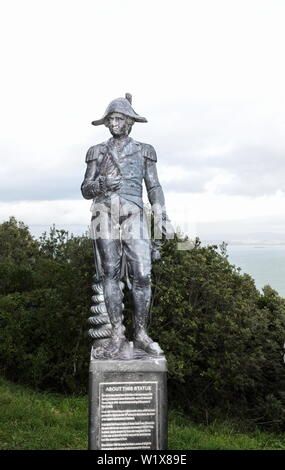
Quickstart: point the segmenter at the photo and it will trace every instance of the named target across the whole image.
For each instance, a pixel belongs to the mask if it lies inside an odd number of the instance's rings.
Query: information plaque
[[[100,446],[102,450],[107,449],[153,449],[157,448],[158,438],[158,426],[157,419],[158,415],[157,402],[157,382],[113,382],[112,384],[108,383],[101,383],[99,390],[100,432]]]

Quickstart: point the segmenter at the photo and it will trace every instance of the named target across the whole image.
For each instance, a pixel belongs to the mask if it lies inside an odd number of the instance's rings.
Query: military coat
[[[116,147],[113,137],[107,141],[91,147],[88,151],[86,157],[87,168],[81,190],[85,199],[93,199],[95,204],[100,203],[107,203],[114,192],[104,192],[100,189],[99,178],[109,176],[119,176],[121,180],[120,188],[115,192],[119,197],[135,204],[139,207],[143,209],[142,191],[143,193],[143,180],[145,182],[148,198],[152,206],[158,203],[162,209],[164,206],[164,197],[161,186],[158,179],[156,167],[157,156],[155,150],[151,145],[135,141],[132,138],[128,137],[119,151]]]

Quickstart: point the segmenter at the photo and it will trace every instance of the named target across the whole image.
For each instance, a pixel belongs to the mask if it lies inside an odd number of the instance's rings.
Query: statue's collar
[[[129,155],[133,153],[134,153],[134,146],[136,146],[136,151],[137,149],[137,144],[131,137],[127,137],[125,140],[121,141],[121,145],[115,145],[118,143],[114,142],[117,140],[112,137],[107,142],[107,147],[112,151],[117,150],[119,151],[121,156]]]
[[[129,137],[127,136],[128,137],[116,139],[114,137],[110,138],[107,142],[108,146],[114,148],[118,148],[122,149],[123,148],[127,145],[128,145],[131,140],[134,140]]]

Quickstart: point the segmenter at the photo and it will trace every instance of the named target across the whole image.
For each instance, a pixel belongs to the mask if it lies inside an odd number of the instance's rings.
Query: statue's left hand
[[[175,234],[175,230],[170,221],[170,220],[165,212],[162,215],[162,232],[165,237],[169,239],[173,239]]]
[[[153,249],[152,252],[152,262],[153,262],[157,261],[161,259],[161,255],[159,249]]]
[[[159,240],[154,240],[152,243],[151,258],[153,263],[154,262],[160,260],[161,258],[160,247],[161,249],[161,241]]]

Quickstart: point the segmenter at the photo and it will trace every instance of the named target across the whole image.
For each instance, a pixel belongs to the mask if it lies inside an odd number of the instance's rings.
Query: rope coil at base
[[[92,327],[88,331],[88,336],[95,340],[94,345],[96,348],[96,340],[107,340],[111,335],[112,328],[107,311],[104,299],[103,288],[103,284],[101,280],[99,281],[95,280],[95,281],[92,285],[92,287],[94,294],[91,299],[94,305],[91,306],[90,310],[92,314],[88,319],[88,324]],[[120,281],[121,292],[124,288],[124,283]],[[96,279],[95,275],[93,279]]]

